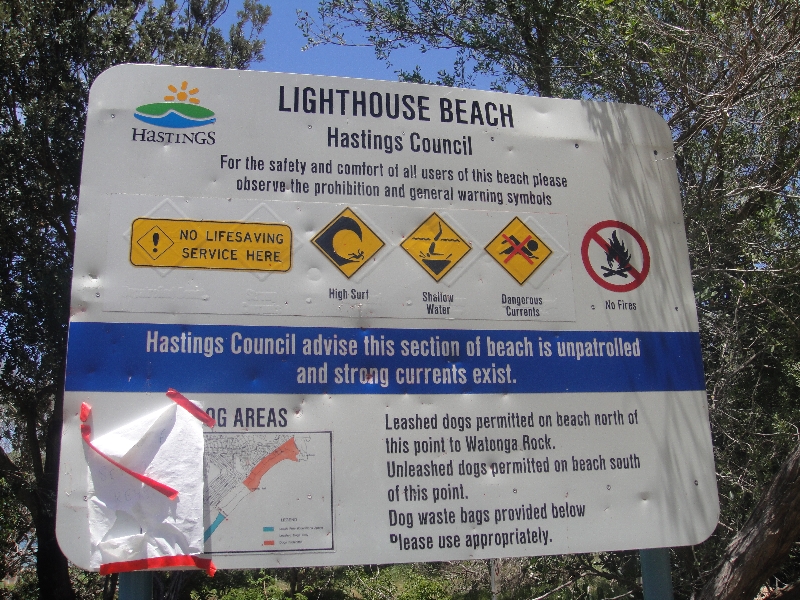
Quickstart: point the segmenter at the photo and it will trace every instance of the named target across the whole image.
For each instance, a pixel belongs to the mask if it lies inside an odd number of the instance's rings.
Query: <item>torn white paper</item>
[[[202,552],[203,536],[203,434],[201,422],[174,402],[161,409],[122,426],[92,441],[97,449],[131,470],[178,490],[178,497],[172,500],[119,469],[85,445],[85,453],[89,468],[89,516],[92,554],[91,567],[98,568],[103,564],[168,556],[196,554]]]

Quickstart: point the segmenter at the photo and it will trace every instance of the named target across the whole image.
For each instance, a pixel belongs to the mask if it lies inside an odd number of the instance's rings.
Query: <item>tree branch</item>
[[[741,600],[753,598],[766,580],[776,572],[800,536],[800,444],[798,444],[784,463],[768,489],[762,496],[748,520],[726,549],[716,569],[716,574],[702,589],[696,600]]]
[[[10,458],[4,450],[0,446],[0,475],[4,477],[8,483],[14,495],[28,510],[34,518],[39,513],[39,505],[35,496],[28,487],[24,474],[20,469]]]

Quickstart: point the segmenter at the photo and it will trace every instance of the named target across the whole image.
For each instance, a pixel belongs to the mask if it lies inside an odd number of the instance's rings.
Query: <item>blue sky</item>
[[[429,79],[435,79],[437,71],[451,67],[455,52],[435,51],[422,54],[417,48],[400,50],[392,55],[393,66],[389,66],[376,58],[373,50],[368,47],[349,47],[327,46],[316,47],[302,52],[305,40],[296,25],[298,9],[317,15],[318,0],[261,0],[272,8],[272,16],[264,32],[266,43],[263,62],[252,65],[251,69],[258,70],[351,77],[397,81],[396,71],[403,69],[410,71],[417,65],[421,66],[423,75]],[[241,0],[231,0],[228,12],[218,24],[226,34],[241,4]],[[477,86],[489,90],[487,81]],[[357,38],[358,32],[353,32],[353,37]]]

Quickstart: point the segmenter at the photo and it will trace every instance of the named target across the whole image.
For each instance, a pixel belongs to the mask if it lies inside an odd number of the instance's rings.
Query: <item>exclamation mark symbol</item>
[[[160,238],[159,233],[155,232],[152,237],[153,245],[153,254],[157,254],[158,250],[157,248],[159,241]]]

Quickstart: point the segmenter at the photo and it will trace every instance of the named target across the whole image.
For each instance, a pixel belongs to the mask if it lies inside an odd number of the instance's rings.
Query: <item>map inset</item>
[[[323,550],[333,549],[331,432],[281,433],[227,432],[206,432],[204,458],[205,497],[204,533],[206,553],[231,553]]]

